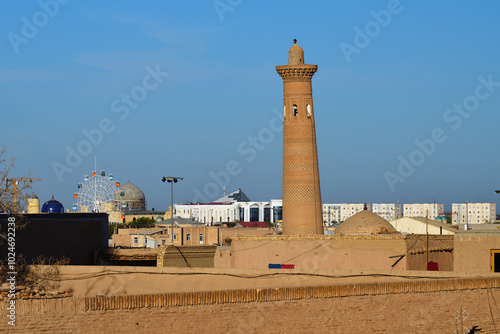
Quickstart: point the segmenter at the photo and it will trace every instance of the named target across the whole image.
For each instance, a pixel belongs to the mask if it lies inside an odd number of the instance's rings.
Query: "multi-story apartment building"
[[[323,221],[328,223],[335,222],[342,222],[356,213],[363,210],[366,204],[368,210],[371,210],[371,205],[363,203],[351,203],[333,204],[329,204],[323,203],[322,205],[323,217]]]
[[[329,223],[336,222],[340,222],[341,213],[341,204],[322,204],[323,222]]]
[[[363,210],[364,210],[366,204],[367,210],[371,210],[371,204],[359,203],[344,203],[342,204],[341,205],[341,214],[340,221],[344,221],[348,218],[357,213]]]
[[[415,203],[411,204],[403,204],[403,216],[408,217],[427,217],[431,219],[435,219],[436,217],[444,215],[444,204],[440,203]]]
[[[465,224],[479,224],[490,223],[496,221],[496,203],[452,203],[452,225]]]
[[[402,217],[402,205],[398,203],[373,203],[372,206],[372,212],[387,220],[388,221],[394,220]]]

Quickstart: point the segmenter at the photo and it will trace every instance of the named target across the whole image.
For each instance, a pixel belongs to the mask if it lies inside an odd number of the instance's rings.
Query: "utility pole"
[[[429,243],[428,226],[428,211],[427,209],[426,216],[426,271],[428,270],[429,256]]]
[[[466,201],[466,209],[465,224],[464,229],[467,230],[468,230],[469,221],[468,210],[468,201]]]
[[[173,198],[173,184],[178,182],[179,180],[183,180],[183,177],[165,177],[165,175],[162,179],[162,183],[166,181],[171,184],[171,239],[172,245],[174,242],[174,217],[173,212],[174,208],[173,207],[174,203]]]

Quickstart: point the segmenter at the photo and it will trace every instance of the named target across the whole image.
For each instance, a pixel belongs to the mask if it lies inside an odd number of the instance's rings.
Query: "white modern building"
[[[174,204],[174,217],[178,217],[192,220],[197,222],[201,222],[207,225],[217,225],[223,222],[235,222],[240,220],[240,211],[238,206],[233,203],[190,203],[188,204]]]
[[[388,221],[394,220],[402,217],[402,205],[398,203],[373,203],[372,205],[372,209],[371,211],[376,214]]]
[[[444,215],[444,204],[440,203],[415,203],[411,204],[403,204],[403,216],[406,217],[423,217],[423,218],[427,217],[431,219]]]
[[[341,215],[341,204],[322,204],[323,222],[325,222],[329,224],[333,222],[339,223],[341,220],[340,221]]]
[[[279,222],[282,218],[282,200],[273,200],[262,202],[251,201],[239,188],[238,190],[219,199],[210,203],[200,203],[174,204],[174,217],[179,217],[203,223],[207,225],[219,225],[223,223],[238,222]]]
[[[452,225],[473,224],[479,224],[490,223],[496,221],[496,203],[452,203]]]
[[[342,204],[341,205],[341,221],[345,221],[346,219],[363,210],[364,210],[366,204],[366,209],[371,211],[371,206],[370,204],[362,203],[344,203]]]
[[[364,210],[366,204],[367,210],[371,210],[371,204],[359,203],[350,203],[332,204],[322,203],[323,217],[323,221],[329,223],[333,221],[338,222],[342,222],[353,215],[360,211]]]
[[[388,222],[399,232],[406,234],[415,234],[446,235],[453,235],[460,232],[458,229],[447,224],[442,222],[442,220],[438,220],[428,219],[420,217],[404,217],[397,219]]]

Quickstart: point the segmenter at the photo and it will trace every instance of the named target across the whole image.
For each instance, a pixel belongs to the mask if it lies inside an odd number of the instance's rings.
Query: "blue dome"
[[[42,207],[41,212],[46,213],[64,213],[64,208],[62,204],[59,201],[55,200],[53,196],[52,195],[52,199],[44,203]]]

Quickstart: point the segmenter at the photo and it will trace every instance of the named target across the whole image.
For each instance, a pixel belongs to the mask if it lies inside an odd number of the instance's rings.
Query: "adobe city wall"
[[[488,277],[374,283],[348,284],[324,286],[212,291],[140,295],[75,297],[56,299],[29,299],[17,301],[16,327],[10,327],[7,323],[7,302],[0,303],[0,331],[18,333],[87,333],[91,332],[122,333],[137,331],[144,333],[184,333],[188,332],[205,333],[223,332],[240,333],[318,333],[322,332],[337,333],[453,333],[457,322],[453,314],[461,307],[470,314],[464,323],[469,329],[476,325],[486,333],[498,333],[500,329],[500,275]]]
[[[274,288],[328,285],[352,283],[379,283],[412,280],[428,280],[473,277],[473,275],[447,272],[405,271],[345,270],[346,271],[334,270],[265,269],[205,268],[173,268],[110,266],[60,266],[58,280],[46,280],[47,285],[54,286],[61,291],[72,291],[74,296],[81,297],[96,295],[114,296],[163,293],[227,290],[258,288]],[[495,277],[493,273],[489,276]]]

